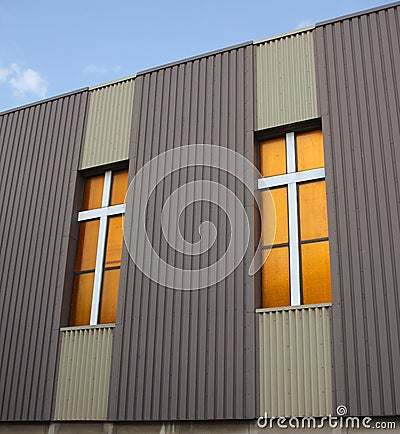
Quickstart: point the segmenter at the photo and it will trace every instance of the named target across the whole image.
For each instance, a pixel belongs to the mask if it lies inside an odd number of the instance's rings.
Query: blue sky
[[[367,0],[340,0],[333,2],[311,0],[291,1],[249,0],[245,2],[221,0],[204,0],[200,2],[177,1],[81,0],[56,1],[42,0],[0,0],[0,111],[84,87],[91,86],[134,74],[138,71],[250,40],[258,40],[350,13],[378,6],[390,2]]]

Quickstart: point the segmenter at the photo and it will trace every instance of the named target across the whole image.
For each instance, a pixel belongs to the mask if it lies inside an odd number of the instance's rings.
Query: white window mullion
[[[105,254],[107,231],[108,207],[110,200],[111,189],[112,171],[105,172],[102,199],[102,207],[100,210],[100,220],[96,261],[92,299],[90,322],[90,325],[94,325],[98,324],[100,306],[103,275],[103,267]]]
[[[320,168],[316,169],[312,169],[304,171],[291,173],[282,175],[278,175],[271,177],[258,179],[258,189],[262,190],[263,189],[277,187],[281,185],[284,185],[295,182],[301,182],[322,179],[325,177],[325,172],[324,168]]]
[[[290,183],[288,186],[288,202],[289,236],[289,248],[290,278],[291,300],[291,305],[300,305],[301,300],[300,293],[300,274],[299,251],[298,221],[297,183]]]
[[[111,191],[111,189],[112,171],[107,171],[106,173],[105,171],[104,183],[102,199],[102,207],[108,207],[110,199]]]
[[[301,296],[300,295],[300,273],[299,254],[298,221],[297,181],[296,162],[295,136],[294,132],[286,133],[286,144],[287,168],[288,176],[294,177],[293,182],[288,182],[288,197],[289,241],[289,257],[290,279],[290,288],[291,292],[290,297],[291,301],[291,305],[300,305]]]
[[[295,141],[295,137],[294,132],[291,132],[286,134],[286,147],[287,169],[287,173],[291,173],[296,172],[296,160]]]
[[[79,212],[78,217],[78,221],[82,221],[95,219],[96,218],[100,218],[103,216],[108,216],[125,213],[125,204],[117,204],[119,205],[115,205],[107,207],[90,210],[84,211]]]
[[[99,232],[98,239],[96,261],[96,265],[94,279],[94,283],[92,299],[90,322],[90,325],[95,325],[98,323],[98,319],[100,306],[101,292],[103,273],[103,266],[105,253],[107,230],[107,216],[105,215],[100,218]]]

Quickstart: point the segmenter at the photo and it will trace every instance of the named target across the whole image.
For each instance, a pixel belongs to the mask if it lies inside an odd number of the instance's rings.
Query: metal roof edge
[[[264,43],[273,41],[279,39],[292,36],[298,34],[303,33],[314,30],[315,29],[315,25],[311,25],[300,29],[295,29],[297,30],[287,32],[269,37],[259,40],[253,42],[254,45],[256,45]]]
[[[381,11],[395,7],[400,6],[400,2],[398,1],[396,2],[395,2],[379,6],[365,10],[346,15],[320,22],[316,23],[314,27],[319,27],[350,19],[376,12]]]
[[[84,91],[89,91],[89,87],[85,87],[76,90],[61,94],[57,95],[37,101],[13,108],[0,112],[0,116],[3,115],[16,111],[21,110],[38,105],[51,101],[59,99],[76,94],[86,92]]]
[[[127,81],[133,80],[136,78],[137,74],[133,74],[133,75],[128,76],[118,79],[107,82],[89,87],[89,91],[95,90],[101,88],[114,85],[120,83]]]
[[[248,46],[253,45],[253,41],[249,41],[234,45],[224,48],[216,50],[199,55],[183,59],[173,62],[143,70],[137,73],[136,76],[147,74],[153,72],[182,64],[208,57],[218,54],[230,51]]]

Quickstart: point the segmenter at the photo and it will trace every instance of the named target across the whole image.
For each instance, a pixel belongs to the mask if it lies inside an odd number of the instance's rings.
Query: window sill
[[[60,329],[61,333],[63,331],[84,330],[90,330],[104,328],[115,328],[116,323],[110,323],[108,324],[86,325],[84,326],[75,326],[61,327]]]
[[[317,304],[298,305],[294,306],[288,306],[269,308],[260,308],[255,310],[256,313],[273,312],[283,311],[294,310],[299,310],[316,308],[323,307],[331,307],[333,303],[321,303]]]

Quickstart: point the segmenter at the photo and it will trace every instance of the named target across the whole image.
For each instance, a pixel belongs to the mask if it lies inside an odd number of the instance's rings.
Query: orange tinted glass
[[[75,275],[74,277],[72,299],[69,326],[90,325],[90,319],[92,296],[94,280],[94,273],[84,273],[86,274]]]
[[[94,270],[96,261],[97,245],[98,241],[99,225],[100,220],[98,219],[80,223],[79,235],[78,242],[78,246],[75,265],[75,272],[90,270]]]
[[[310,240],[328,237],[328,221],[327,216],[326,193],[325,181],[318,181],[316,182],[300,184],[298,188],[299,193],[300,221],[300,231],[301,241]]]
[[[127,190],[128,182],[128,170],[124,171],[120,171],[113,174],[112,188],[111,195],[111,200],[110,204],[113,205],[121,204],[125,202],[125,198]]]
[[[288,214],[287,191],[287,186],[282,188],[272,189],[270,191],[272,198],[274,202],[276,213],[276,231],[274,240],[274,244],[280,244],[288,242]]]
[[[320,242],[304,244],[301,247],[302,277],[303,301],[304,304],[311,304],[331,302],[332,298],[331,293],[330,265],[329,256],[329,241],[322,241]]]
[[[101,175],[92,177],[86,179],[85,184],[84,195],[83,199],[82,210],[89,210],[99,208],[102,206],[102,200],[104,181],[104,175]]]
[[[266,141],[261,143],[260,148],[260,172],[263,177],[273,176],[286,173],[286,146],[285,137]]]
[[[324,167],[324,155],[323,144],[322,131],[318,130],[320,131],[315,131],[298,134],[296,137],[297,151],[297,170],[300,171]]]
[[[122,247],[123,237],[123,220],[121,215],[117,217],[113,217],[109,219],[107,240],[105,262],[105,268],[109,267],[120,266],[121,260]]]
[[[119,283],[120,269],[116,269],[112,270],[105,270],[103,278],[103,286],[101,303],[100,312],[100,316],[99,323],[101,324],[114,323],[116,320],[116,314],[118,294],[118,287]]]
[[[265,308],[286,306],[290,305],[289,270],[289,251],[288,247],[272,248],[268,257],[262,268],[262,306]],[[263,259],[265,256],[267,251],[263,251]]]
[[[269,246],[273,245],[275,236],[276,228],[276,218],[277,212],[275,202],[271,193],[271,190],[267,190],[261,191],[260,195],[261,215],[261,242],[263,246]]]

